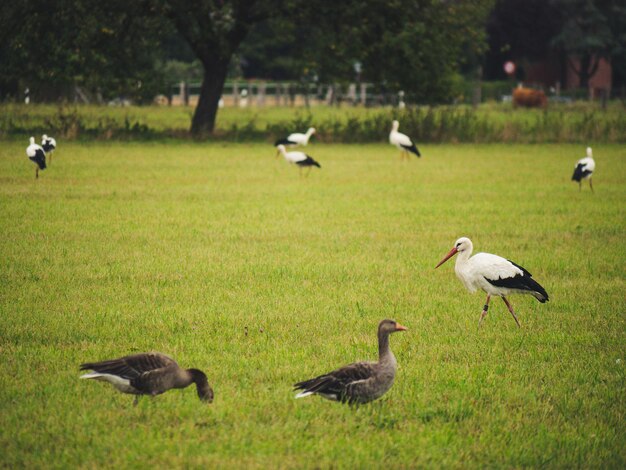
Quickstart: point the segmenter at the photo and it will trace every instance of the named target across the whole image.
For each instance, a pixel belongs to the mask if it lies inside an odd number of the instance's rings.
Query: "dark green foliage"
[[[129,2],[122,0],[99,1],[93,0],[60,0],[52,2],[44,0],[18,0],[3,3],[0,18],[0,88],[4,99],[8,93],[21,93],[23,87],[29,87],[31,97],[36,101],[56,100],[60,97],[73,98],[77,86],[94,99],[108,99],[122,95],[140,101],[150,101],[162,85],[153,73],[160,35],[168,30],[168,26],[147,1]]]
[[[546,59],[552,62],[558,61],[562,73],[561,81],[565,80],[566,67],[572,70],[578,75],[581,88],[587,88],[589,79],[597,72],[599,58],[608,59],[618,71],[626,70],[626,7],[623,1],[613,0],[498,0],[490,16],[488,27],[490,50],[486,60],[486,75],[492,79],[505,77],[502,67],[503,61],[512,59],[522,63],[526,60],[532,61]],[[579,63],[574,63],[573,58],[579,58]],[[518,79],[524,79],[522,72]]]

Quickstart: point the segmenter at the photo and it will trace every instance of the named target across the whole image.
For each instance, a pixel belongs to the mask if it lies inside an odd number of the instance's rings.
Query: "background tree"
[[[241,0],[206,1],[163,0],[161,4],[165,13],[172,21],[178,31],[185,39],[202,64],[204,71],[198,103],[192,119],[191,132],[196,135],[213,132],[219,102],[231,59],[253,25],[268,17],[272,13],[279,11],[273,1]]]
[[[159,16],[157,10],[147,1],[128,2],[123,0],[110,0],[106,2],[95,0],[58,0],[54,2],[43,0],[14,0],[0,3],[0,86],[4,95],[17,92],[18,84],[30,87],[32,96],[36,99],[52,99],[62,97],[71,97],[77,86],[109,98],[120,95],[130,95],[139,100],[145,97],[151,98],[162,85],[156,82],[153,67],[158,56],[160,36],[169,29],[169,23]]]
[[[561,12],[561,22],[559,30],[552,39],[551,44],[563,50],[566,55],[568,66],[578,75],[580,88],[587,88],[591,77],[595,74],[598,68],[600,59],[609,59],[620,57],[625,51],[626,6],[623,1],[609,0],[552,0],[553,5]],[[573,57],[578,58],[578,65],[573,61]]]
[[[447,102],[453,97],[455,76],[464,60],[463,51],[466,57],[480,55],[486,50],[485,24],[490,10],[493,5],[493,0],[477,0],[473,2],[420,0],[404,1],[396,0],[392,2],[377,0],[362,3],[358,16],[364,18],[359,28],[362,59],[365,79],[397,90],[402,89],[411,94],[413,100],[425,103]]]
[[[486,59],[486,68],[488,76],[492,78],[505,78],[502,66],[505,60],[529,61],[548,60],[558,60],[561,65],[561,82],[565,83],[566,66],[571,68],[579,77],[579,86],[583,88],[587,87],[590,79],[598,69],[599,60],[603,58],[611,62],[615,71],[626,78],[626,4],[621,0],[498,0],[489,18],[488,28],[490,49]]]

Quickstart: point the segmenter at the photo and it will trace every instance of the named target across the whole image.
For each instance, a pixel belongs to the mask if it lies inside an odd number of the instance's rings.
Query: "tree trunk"
[[[216,60],[214,61],[203,61],[204,75],[200,91],[198,103],[192,120],[191,133],[196,136],[199,136],[212,133],[214,129],[219,102],[223,89],[228,69],[228,60]]]
[[[579,84],[580,88],[588,89],[590,76],[589,71],[590,66],[591,58],[588,54],[584,54],[580,60],[580,66],[578,74],[579,74]]]

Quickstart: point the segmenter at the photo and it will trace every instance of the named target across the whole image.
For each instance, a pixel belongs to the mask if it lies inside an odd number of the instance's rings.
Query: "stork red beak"
[[[404,331],[408,330],[408,328],[396,322],[396,331]]]
[[[453,247],[445,257],[439,262],[435,268],[436,269],[440,266],[450,258],[455,255],[458,251],[456,248],[457,247]]]

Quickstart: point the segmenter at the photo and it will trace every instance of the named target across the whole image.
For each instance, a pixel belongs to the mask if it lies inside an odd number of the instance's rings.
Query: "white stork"
[[[34,137],[30,137],[30,145],[26,148],[26,153],[28,157],[36,166],[36,170],[35,177],[38,178],[39,170],[44,170],[46,167],[46,156],[44,151],[42,147],[35,143]]]
[[[293,133],[289,135],[285,138],[277,140],[273,146],[277,147],[281,145],[292,147],[299,146],[306,146],[308,143],[311,136],[316,132],[315,128],[311,127],[307,131],[306,133]],[[279,152],[277,149],[277,157]]]
[[[48,157],[48,165],[52,164],[51,163],[52,152],[56,149],[56,141],[55,139],[44,134],[42,137],[42,140],[41,145],[44,151]]]
[[[311,167],[315,166],[321,169],[321,165],[308,155],[302,152],[296,151],[287,152],[285,146],[280,143],[277,147],[279,153],[281,153],[287,162],[296,164],[300,169],[300,173],[303,167],[308,167],[310,173]]]
[[[490,299],[492,295],[501,297],[520,328],[520,324],[511,305],[505,296],[515,293],[533,295],[539,302],[544,303],[549,300],[548,294],[543,287],[536,282],[527,270],[511,261],[493,254],[479,253],[470,258],[473,248],[473,244],[469,238],[463,237],[457,240],[454,247],[450,251],[437,265],[435,269],[457,253],[458,255],[455,266],[455,272],[457,276],[468,290],[472,293],[481,288],[487,295],[486,302],[480,317],[479,326],[487,313]]]
[[[390,144],[395,145],[401,152],[401,159],[404,159],[404,157],[409,158],[408,152],[414,153],[417,157],[421,157],[420,153],[416,146],[408,136],[402,133],[398,132],[399,123],[396,119],[392,123],[392,129],[389,135],[389,140]]]
[[[577,181],[579,184],[579,192],[582,187],[582,179],[589,179],[590,188],[593,193],[592,179],[592,175],[595,168],[595,162],[592,156],[592,148],[587,146],[586,153],[586,157],[579,160],[576,165],[572,178],[573,181]]]

